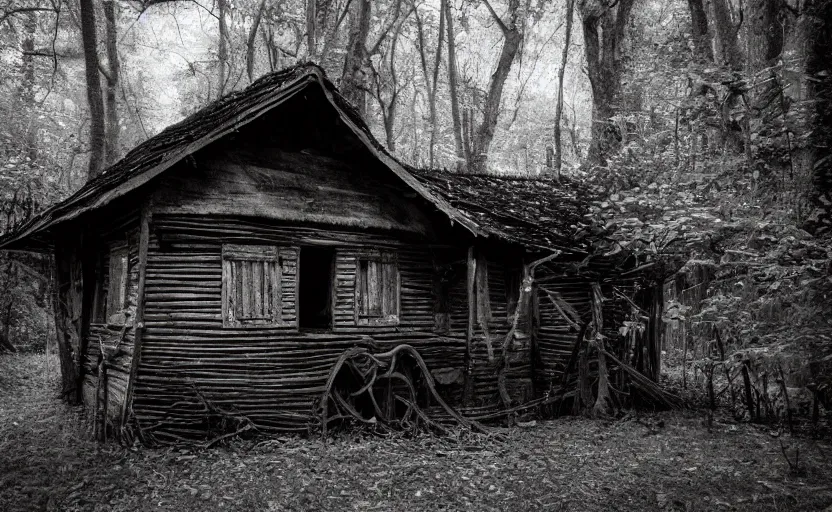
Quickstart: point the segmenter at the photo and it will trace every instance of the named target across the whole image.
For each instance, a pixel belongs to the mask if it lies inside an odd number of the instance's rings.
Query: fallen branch
[[[661,388],[658,384],[654,382],[629,365],[622,362],[612,354],[600,347],[599,352],[603,353],[605,357],[609,358],[629,375],[631,379],[631,385],[649,398],[655,403],[671,409],[681,409],[685,408],[682,398]]]

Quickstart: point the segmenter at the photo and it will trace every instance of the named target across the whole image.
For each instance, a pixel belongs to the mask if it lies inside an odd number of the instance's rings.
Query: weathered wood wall
[[[537,386],[541,389],[548,389],[552,382],[559,382],[568,364],[577,339],[578,331],[564,318],[541,287],[560,294],[561,298],[566,302],[583,318],[589,319],[591,304],[591,282],[584,277],[565,275],[563,271],[547,266],[538,272],[539,285],[536,289],[537,319],[535,334],[535,344],[537,359],[535,378]],[[573,379],[577,379],[577,373],[573,367]]]
[[[234,145],[218,145],[196,155],[195,159],[181,163],[175,171],[163,176],[154,201],[155,211],[164,214],[230,215],[249,216],[268,219],[353,227],[361,229],[387,229],[429,235],[433,233],[432,224],[414,201],[406,199],[415,195],[389,171],[381,168],[379,163],[360,167],[349,165],[337,159],[321,155],[288,152],[273,148],[249,148],[241,143]]]
[[[388,235],[314,228],[227,216],[210,218],[154,212],[148,258],[142,354],[135,384],[133,410],[139,426],[159,436],[207,436],[207,413],[203,400],[221,409],[248,417],[259,429],[306,430],[313,421],[313,403],[320,398],[328,373],[342,352],[351,346],[376,345],[376,349],[407,342],[419,350],[431,369],[462,368],[464,353],[464,336],[435,334],[432,291],[433,267],[430,247]],[[247,243],[301,247],[318,244],[336,248],[335,328],[328,332],[298,330],[294,327],[223,328],[221,300],[222,274],[221,259],[222,243]],[[401,320],[397,326],[354,326],[355,255],[368,248],[393,250],[397,253],[401,280]]]
[[[612,261],[598,260],[585,273],[576,274],[573,266],[554,263],[543,265],[537,272],[535,347],[535,384],[541,392],[554,384],[556,388],[560,383],[572,357],[579,331],[565,319],[543,289],[559,294],[560,298],[572,307],[585,323],[592,319],[592,282],[599,282],[604,300],[602,309],[603,325],[602,333],[607,339],[607,348],[621,360],[626,362],[654,380],[658,379],[660,366],[659,341],[661,326],[661,301],[656,305],[656,298],[661,296],[660,289],[645,289],[640,276],[634,275],[612,279],[615,269]],[[643,322],[645,329],[636,335],[623,336],[619,331],[626,321],[633,321],[632,305],[626,298],[630,299],[640,308],[638,321]],[[578,367],[574,366],[569,371],[567,382],[573,384],[578,378]],[[589,359],[590,375],[597,376],[597,359],[593,356]]]

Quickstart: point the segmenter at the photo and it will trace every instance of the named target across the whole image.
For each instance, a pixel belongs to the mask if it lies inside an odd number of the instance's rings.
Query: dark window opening
[[[96,262],[96,285],[94,291],[92,321],[96,323],[114,324],[118,325],[126,323],[126,312],[128,305],[129,269],[129,255],[127,246],[112,248]]]
[[[299,281],[299,321],[300,328],[313,329],[323,329],[330,328],[332,324],[332,302],[334,250],[330,248],[318,247],[302,247],[300,252]]]

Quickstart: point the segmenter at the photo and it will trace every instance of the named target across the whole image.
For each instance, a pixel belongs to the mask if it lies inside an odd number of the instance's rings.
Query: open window
[[[94,310],[92,317],[94,322],[118,325],[124,324],[127,319],[126,311],[128,306],[129,266],[129,254],[127,246],[112,247],[109,252],[100,259],[97,265],[97,280],[93,305]]]
[[[125,312],[127,305],[127,287],[129,283],[129,256],[127,247],[111,250],[109,261],[109,276],[106,313],[108,323],[115,324],[123,324],[126,320]]]
[[[294,305],[296,266],[297,257],[296,249],[273,246],[227,245],[223,246],[222,304],[223,316],[223,326],[228,327],[266,327],[291,325],[294,319]]]
[[[400,282],[398,264],[396,256],[393,252],[379,251],[360,255],[357,260],[356,271],[356,292],[355,299],[356,325],[395,325],[399,324],[400,294]]]
[[[332,301],[334,262],[334,250],[326,247],[305,246],[300,249],[299,312],[299,325],[301,329],[327,329],[332,327]]]

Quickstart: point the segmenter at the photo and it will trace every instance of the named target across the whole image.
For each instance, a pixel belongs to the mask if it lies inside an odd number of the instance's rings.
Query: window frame
[[[354,307],[354,318],[356,326],[394,326],[400,324],[401,314],[401,274],[396,253],[392,251],[378,251],[365,251],[357,255],[355,261],[355,284]],[[362,290],[362,286],[367,282],[362,274],[368,271],[370,263],[375,263],[379,265],[380,287],[380,310],[378,314],[362,313],[362,305],[365,295],[369,295],[366,290]],[[393,293],[393,298],[384,299],[384,289]],[[395,308],[394,313],[387,310],[392,304]],[[367,271],[363,270],[363,262],[367,262]]]
[[[291,249],[274,245],[256,245],[222,244],[222,319],[224,328],[266,328],[291,326],[292,324],[283,319],[283,263],[281,252]],[[271,302],[269,306],[270,311],[269,315],[239,317],[235,314],[238,297],[242,298],[247,289],[251,298],[251,282],[246,286],[244,274],[239,281],[243,290],[238,290],[237,269],[235,262],[242,264],[248,263],[263,263],[263,268],[258,272],[261,279],[261,300],[265,301],[266,284],[264,280],[267,273],[271,272],[269,283]],[[273,264],[273,271],[269,270],[269,264]],[[252,267],[252,280],[256,270]],[[297,276],[295,276],[295,286],[297,286]],[[263,309],[267,309],[264,303]]]

